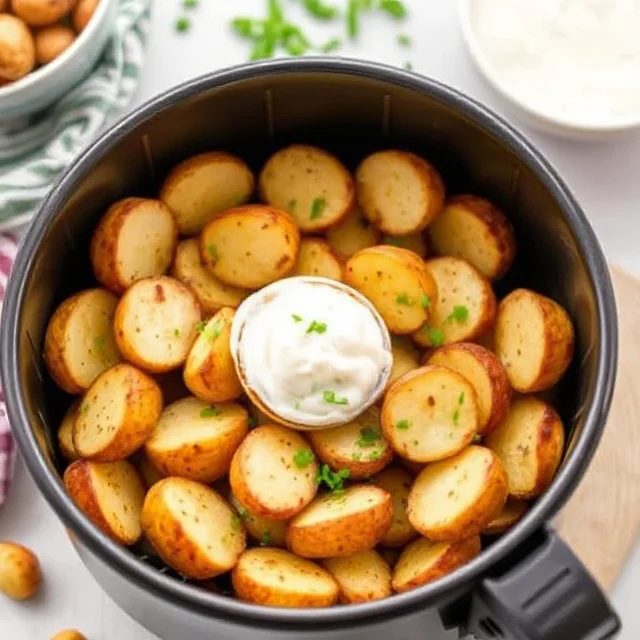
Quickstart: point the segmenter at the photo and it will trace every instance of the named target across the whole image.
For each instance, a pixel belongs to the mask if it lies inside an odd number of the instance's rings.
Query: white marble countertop
[[[46,640],[60,628],[77,627],[91,640],[151,640],[155,638],[125,615],[104,595],[83,566],[70,545],[62,526],[37,492],[23,467],[19,463],[12,492],[0,516],[0,539],[13,539],[34,548],[41,560],[45,581],[41,594],[31,602],[18,604],[0,598],[0,638],[8,640]],[[640,277],[640,137],[605,144],[571,142],[527,132],[564,177],[585,209],[597,232],[609,259]],[[206,72],[244,61],[247,55],[246,44],[238,40],[227,28],[229,20],[239,14],[261,14],[265,0],[201,1],[188,34],[176,34],[173,24],[180,11],[181,0],[157,0],[154,4],[153,26],[148,48],[148,60],[134,107],[176,83]],[[475,71],[463,48],[458,28],[455,1],[405,0],[411,11],[411,20],[400,28],[412,36],[413,46],[409,49],[399,47],[395,41],[396,26],[385,16],[372,16],[357,47],[345,50],[345,54],[401,65],[409,60],[417,71],[435,77],[497,108],[494,97]],[[640,546],[626,568],[612,596],[625,625],[621,640],[637,640],[640,636],[640,610],[637,605],[637,595],[640,591]],[[329,26],[310,25],[310,33],[322,42],[335,34]],[[434,629],[429,640],[444,640],[452,636]]]

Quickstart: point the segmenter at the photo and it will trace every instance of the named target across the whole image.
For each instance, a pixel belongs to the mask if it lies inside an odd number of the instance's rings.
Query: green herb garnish
[[[460,323],[466,322],[468,318],[469,314],[468,308],[464,305],[455,305],[452,311],[449,315],[446,320],[448,321],[452,321],[454,320]]]
[[[438,328],[425,327],[422,331],[427,335],[429,342],[430,346],[437,347],[442,345],[444,341],[444,334],[442,330]]]
[[[410,300],[407,294],[399,294],[396,298],[396,303],[402,305],[408,306],[412,306],[414,305],[413,301]]]
[[[482,441],[482,436],[478,434],[476,434],[473,439],[473,443],[476,444],[481,443]]]
[[[382,455],[383,451],[383,449],[377,449],[373,451],[368,455],[368,461],[376,461],[380,459]]]
[[[213,261],[217,261],[219,257],[217,249],[215,245],[208,245],[207,250],[208,254],[209,254]]]
[[[181,32],[185,32],[190,29],[191,24],[190,20],[186,16],[182,16],[177,19],[175,23],[175,27],[176,31]]]
[[[409,71],[412,71],[413,69],[413,64],[409,61],[408,61],[404,63],[404,68]]]
[[[359,25],[360,13],[362,9],[361,0],[348,0],[347,10],[346,14],[347,32],[350,39],[354,40],[358,37],[359,31]]]
[[[344,397],[337,397],[335,391],[329,390],[325,390],[323,393],[323,397],[324,401],[330,404],[341,405],[348,405],[348,398]]]
[[[323,20],[331,20],[337,17],[339,12],[337,7],[327,4],[321,0],[302,0],[302,3],[307,11],[316,18]]]
[[[400,419],[396,424],[396,428],[400,430],[408,430],[411,424],[409,420],[405,419]]]
[[[262,533],[260,544],[261,546],[265,546],[270,545],[272,540],[271,533],[270,531],[266,530]]]
[[[430,307],[431,303],[431,299],[428,295],[423,293],[421,296],[420,300],[420,304],[421,308],[426,310]]]
[[[407,9],[404,3],[400,0],[379,0],[379,8],[390,15],[395,18],[402,18],[406,17],[407,13]]]
[[[251,429],[255,428],[256,427],[258,422],[256,418],[252,416],[251,415],[248,419],[248,428]]]
[[[295,314],[291,314],[292,319],[297,323],[301,322],[303,319],[302,317],[297,314],[293,313]]]
[[[313,452],[309,449],[301,449],[296,452],[293,457],[293,460],[297,468],[304,469],[315,461],[315,456]]]
[[[204,418],[221,416],[222,411],[214,406],[209,406],[211,407],[206,407],[201,410],[200,416]]]
[[[339,49],[342,45],[342,41],[337,38],[333,38],[320,47],[320,50],[325,53],[330,53]]]
[[[312,202],[311,209],[310,220],[315,220],[322,217],[324,211],[326,207],[326,200],[323,198],[314,198]]]
[[[177,328],[175,328],[173,332],[174,336],[177,337],[180,335],[180,330]]]
[[[238,531],[240,530],[241,526],[240,520],[240,516],[236,514],[232,514],[231,519],[231,525],[233,530]]]
[[[106,343],[106,339],[105,336],[98,336],[94,338],[94,348],[95,348],[97,352],[102,352],[104,349]]]
[[[360,447],[365,448],[373,446],[382,439],[381,434],[379,430],[373,427],[365,427],[360,430],[360,437],[355,443]]]
[[[344,480],[348,479],[350,475],[350,469],[342,469],[336,472],[332,471],[328,464],[322,464],[316,476],[316,482],[319,486],[324,483],[331,493],[339,493],[344,491]]]
[[[358,462],[360,461],[362,457],[362,453],[360,452],[354,452],[353,454],[352,452],[351,458],[353,461]]]
[[[81,411],[84,415],[85,414],[89,411],[89,405],[88,403],[84,403],[82,406]]]
[[[194,8],[198,5],[199,1],[200,0],[183,0],[183,6],[188,9]]]
[[[295,199],[291,199],[288,204],[288,208],[290,211],[294,211],[295,210],[297,205],[297,200]]]
[[[309,326],[306,332],[307,334],[314,333],[322,334],[326,332],[327,328],[326,323],[313,320]]]
[[[200,333],[203,333],[206,327],[207,323],[206,321],[199,321],[196,326],[196,330]]]
[[[239,518],[243,520],[245,520],[249,517],[249,513],[247,509],[243,506],[239,505],[236,510]]]
[[[411,46],[412,42],[411,37],[406,34],[398,34],[397,39],[397,43],[401,46],[402,46],[406,47]]]

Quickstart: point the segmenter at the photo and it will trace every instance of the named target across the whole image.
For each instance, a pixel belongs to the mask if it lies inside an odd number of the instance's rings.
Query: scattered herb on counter
[[[449,315],[446,320],[448,321],[452,321],[454,320],[460,323],[464,323],[468,320],[469,312],[468,307],[464,305],[455,305],[452,311]]]
[[[211,407],[206,407],[201,410],[200,416],[204,418],[213,417],[217,417],[221,415],[222,411],[214,406],[209,406]]]
[[[303,319],[300,315],[293,313],[295,314],[291,314],[292,319],[297,323],[301,322]]]
[[[333,38],[320,47],[320,50],[324,53],[331,53],[341,48],[343,42],[338,38]]]
[[[348,405],[348,398],[344,397],[337,397],[335,391],[331,390],[325,390],[323,393],[323,400],[329,404],[342,405]]]
[[[313,333],[324,334],[327,329],[326,323],[313,320],[309,326],[306,332],[308,334]]]
[[[430,346],[437,347],[442,345],[444,341],[444,334],[442,330],[438,328],[431,328],[427,326],[422,329],[423,333],[427,333],[426,334],[429,340]]]
[[[420,304],[421,308],[426,310],[430,307],[431,303],[431,298],[426,294],[422,294],[421,298],[420,299]]]
[[[175,27],[176,31],[180,32],[180,33],[188,31],[190,29],[191,23],[189,19],[184,16],[182,16],[177,19],[175,23]]]
[[[270,545],[272,540],[270,531],[266,530],[262,533],[260,544],[261,546],[265,546]]]
[[[313,452],[309,449],[301,449],[296,452],[293,457],[293,460],[297,468],[302,469],[306,468],[315,461],[315,456]]]
[[[396,428],[400,430],[407,430],[410,428],[411,424],[409,420],[405,419],[400,419],[396,424]]]
[[[350,469],[342,469],[336,472],[332,471],[328,464],[322,464],[316,476],[316,482],[319,486],[324,483],[331,492],[336,493],[344,492],[344,480],[348,479],[350,475]]]
[[[374,445],[383,438],[379,430],[373,427],[363,427],[360,431],[360,437],[355,443],[360,447],[365,448],[374,446]]]
[[[402,305],[409,306],[413,306],[414,304],[409,298],[407,294],[399,294],[396,298],[396,303]]]
[[[396,39],[398,44],[401,46],[407,47],[411,46],[412,42],[412,41],[409,35],[405,34],[398,34]]]
[[[404,68],[409,71],[412,71],[413,69],[413,64],[409,61],[408,61],[404,63]]]
[[[326,207],[326,200],[323,198],[314,198],[312,202],[311,209],[310,219],[313,220],[317,219],[321,217]]]
[[[219,255],[217,249],[214,245],[210,245],[207,247],[207,251],[213,261],[217,261],[219,259]]]

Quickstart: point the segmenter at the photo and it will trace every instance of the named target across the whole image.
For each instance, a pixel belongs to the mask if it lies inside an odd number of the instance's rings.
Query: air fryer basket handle
[[[579,560],[553,529],[544,529],[541,533],[540,542],[518,561],[498,576],[484,579],[472,594],[466,630],[480,640],[604,640],[615,637],[620,629],[620,621],[604,594]]]

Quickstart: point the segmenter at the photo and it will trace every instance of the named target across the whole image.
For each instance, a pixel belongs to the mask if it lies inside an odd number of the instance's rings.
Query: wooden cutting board
[[[560,515],[558,530],[605,590],[610,591],[636,543],[640,532],[640,370],[640,281],[613,267],[612,272],[618,308],[619,322],[619,368],[611,413],[598,450],[581,485]]]

